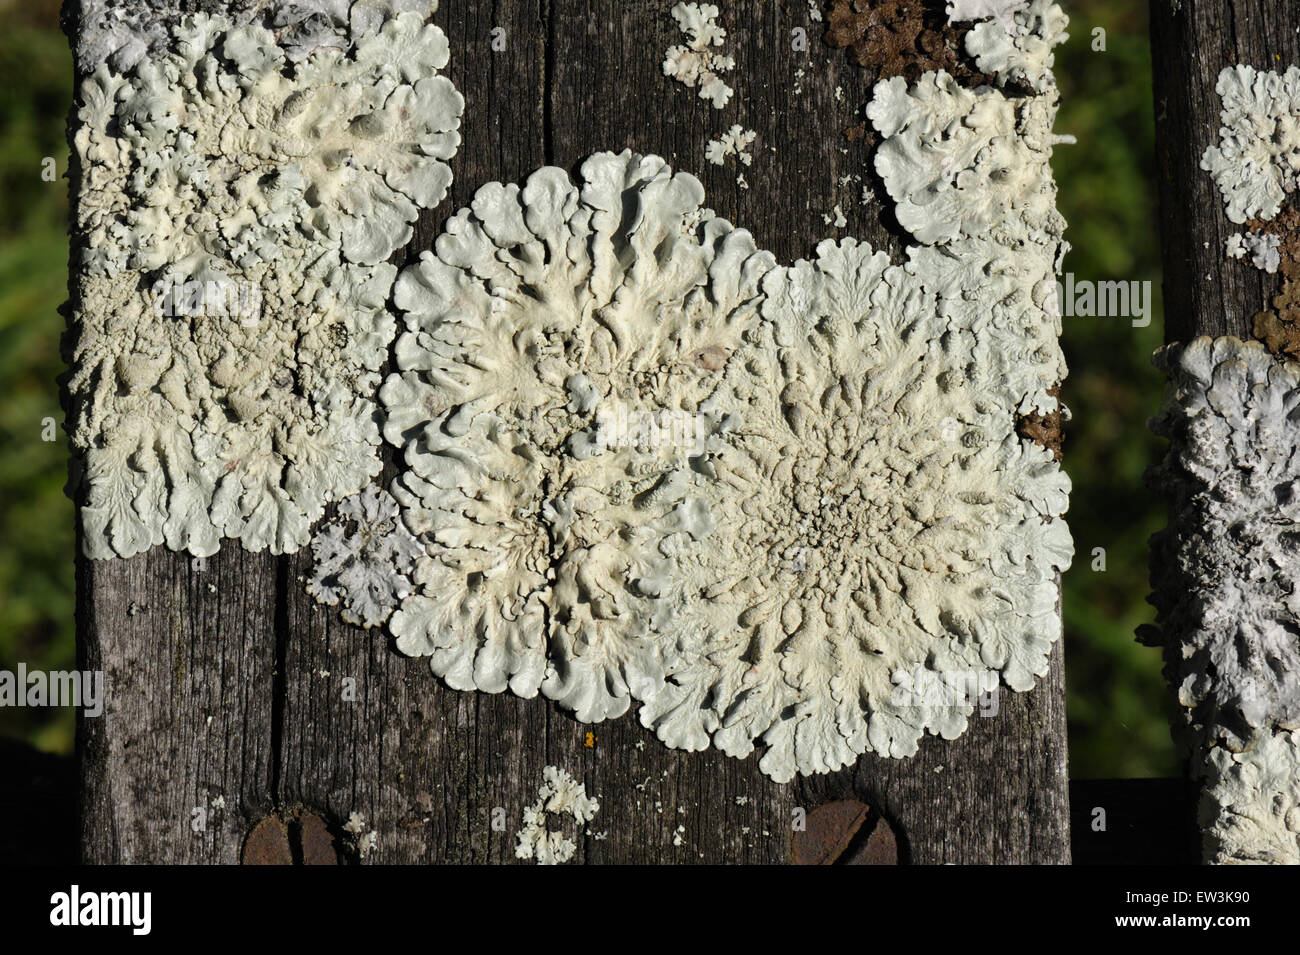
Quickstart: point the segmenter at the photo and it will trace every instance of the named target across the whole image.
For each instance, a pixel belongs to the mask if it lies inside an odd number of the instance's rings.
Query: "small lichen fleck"
[[[377,850],[378,844],[377,830],[367,828],[364,817],[355,811],[349,814],[348,821],[344,824],[343,829],[357,854],[361,859]]]
[[[587,796],[584,785],[576,780],[566,771],[555,766],[547,766],[544,770],[544,782],[539,788],[537,801],[524,809],[522,828],[516,833],[515,857],[524,860],[533,860],[542,865],[564,864],[576,855],[577,844],[562,832],[549,829],[550,817],[571,816],[577,824],[576,831],[581,831],[599,810],[599,801]]]
[[[822,218],[824,224],[836,229],[841,229],[847,226],[847,219],[840,205],[837,203],[829,213],[823,213]]]
[[[706,159],[716,165],[723,165],[729,157],[734,156],[743,164],[747,166],[752,165],[753,157],[748,151],[757,134],[751,130],[745,130],[740,124],[735,124],[717,139],[709,141],[706,148]]]
[[[414,567],[425,551],[401,522],[396,501],[385,491],[372,484],[359,493],[346,498],[339,504],[337,517],[319,528],[311,540],[315,564],[305,590],[323,604],[334,607],[343,601],[342,618],[349,623],[368,628],[384,623],[399,603],[411,593]]]
[[[672,16],[687,39],[687,44],[671,46],[666,53],[662,68],[664,74],[688,87],[697,88],[700,96],[719,109],[725,106],[733,94],[733,90],[726,84],[720,75],[735,68],[735,60],[714,50],[725,42],[726,31],[717,21],[720,12],[715,5],[690,2],[679,2],[670,10]]]

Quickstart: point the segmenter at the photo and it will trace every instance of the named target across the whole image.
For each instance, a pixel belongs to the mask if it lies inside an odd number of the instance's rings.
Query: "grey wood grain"
[[[630,715],[604,724],[584,726],[545,700],[452,692],[420,661],[400,656],[385,635],[346,626],[302,591],[310,554],[275,559],[245,554],[229,542],[202,577],[191,576],[187,558],[159,550],[134,560],[80,565],[81,639],[87,661],[104,661],[121,673],[148,662],[132,683],[116,682],[108,719],[83,725],[84,845],[87,858],[163,861],[233,861],[243,829],[268,809],[316,808],[338,827],[355,811],[379,836],[368,863],[512,862],[515,832],[550,763],[567,769],[600,799],[601,810],[579,841],[577,861],[591,863],[783,863],[789,860],[793,812],[851,792],[884,810],[912,862],[1068,862],[1063,673],[1059,646],[1049,676],[1030,694],[1002,694],[998,716],[973,719],[969,733],[952,744],[930,737],[913,760],[863,759],[854,770],[783,787],[762,776],[755,761],[668,751]],[[657,153],[703,180],[711,207],[746,229],[783,261],[810,254],[822,238],[854,234],[900,256],[905,243],[886,205],[858,202],[863,185],[877,185],[866,142],[844,137],[870,96],[862,72],[820,41],[820,27],[809,22],[806,5],[749,0],[727,4],[722,16],[736,63],[733,103],[719,111],[659,72],[663,51],[680,37],[666,2],[514,0],[475,5],[446,0],[434,19],[450,36],[451,76],[468,101],[450,196],[420,220],[415,239],[398,262],[414,259],[483,182],[520,180],[546,162],[574,171],[584,157],[605,148]],[[183,813],[209,783],[240,796],[229,825],[198,840],[155,820]],[[757,131],[753,165],[716,167],[704,161],[705,144],[735,122]],[[823,219],[838,202],[849,224],[835,231]],[[792,51],[790,30],[808,29],[808,51]],[[208,727],[213,697],[242,704],[219,711]],[[493,28],[505,29],[506,50],[491,50]],[[149,615],[125,615],[132,601],[150,606]],[[504,810],[505,832],[492,828],[496,809]],[[216,765],[212,750],[219,740],[225,759]]]

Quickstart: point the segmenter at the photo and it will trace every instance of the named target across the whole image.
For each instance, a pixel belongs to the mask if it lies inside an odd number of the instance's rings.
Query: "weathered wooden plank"
[[[275,559],[228,546],[204,564],[159,548],[127,560],[99,562],[78,558],[78,608],[79,668],[105,672],[105,713],[97,719],[79,715],[78,744],[82,790],[81,837],[85,861],[94,863],[183,862],[235,862],[246,827],[272,808],[273,700],[277,650]]]
[[[524,806],[533,801],[547,761],[550,713],[539,701],[457,693],[440,684],[423,660],[407,659],[393,650],[391,638],[350,627],[304,592],[301,580],[312,566],[309,552],[291,558],[293,584],[285,595],[293,639],[287,669],[283,790],[285,800],[317,807],[340,822],[356,811],[379,835],[375,861],[420,863],[505,861],[513,856],[513,835]],[[447,217],[469,202],[478,186],[493,179],[518,180],[543,163],[543,76],[545,65],[543,9],[539,4],[512,4],[501,7],[446,8],[435,19],[449,37],[452,59],[447,72],[466,98],[462,145],[452,166],[456,179],[441,206],[423,215],[405,257],[410,261],[430,247]],[[492,830],[492,809],[505,808],[509,827],[503,832]],[[507,49],[493,53],[491,30],[503,28]],[[356,703],[343,700],[344,679],[355,679]],[[397,473],[390,451],[386,479]]]
[[[1284,70],[1300,61],[1300,9],[1293,3],[1278,3],[1273,0],[1151,0],[1151,20],[1164,279],[1166,341],[1180,341],[1202,335],[1252,337],[1252,316],[1265,309],[1281,283],[1244,260],[1231,260],[1224,252],[1227,237],[1242,230],[1225,217],[1219,188],[1199,164],[1206,149],[1219,141],[1221,101],[1215,89],[1221,70],[1240,63],[1263,69]]]
[[[1275,276],[1255,267],[1250,256],[1235,261],[1224,247],[1230,235],[1254,230],[1258,223],[1241,225],[1229,221],[1219,184],[1199,165],[1208,147],[1219,145],[1223,101],[1216,89],[1221,71],[1240,65],[1282,73],[1300,63],[1300,6],[1268,0],[1196,0],[1173,5],[1153,0],[1151,17],[1166,307],[1166,342],[1188,341],[1199,336],[1256,338],[1255,315],[1275,309],[1282,338],[1294,335],[1294,314],[1274,299],[1291,291],[1287,264]],[[1208,489],[1187,481],[1214,505],[1190,504],[1178,474],[1188,450],[1178,432],[1188,427],[1182,423],[1167,428],[1173,451],[1163,474],[1169,505],[1169,530],[1153,539],[1151,568],[1159,628],[1146,636],[1162,646],[1172,693],[1181,698],[1186,683],[1201,621],[1175,620],[1168,610],[1185,598],[1198,597],[1198,606],[1215,606],[1216,588],[1233,577],[1241,548],[1250,546],[1252,558],[1268,564],[1268,542],[1237,533],[1227,478],[1218,473]],[[1222,743],[1198,707],[1183,713],[1174,724],[1194,791],[1203,791],[1197,817],[1204,833],[1188,832],[1188,855],[1212,863],[1294,858],[1294,850],[1251,846],[1247,856],[1216,844],[1230,814],[1217,795],[1238,771],[1217,769],[1207,755]],[[1278,229],[1284,263],[1293,258],[1292,201],[1272,223]],[[1189,541],[1221,562],[1212,574],[1187,573]],[[1230,687],[1233,668],[1215,657],[1205,677]],[[1238,645],[1231,652],[1249,660],[1253,652],[1247,627],[1225,639]],[[1266,782],[1246,782],[1259,789],[1260,805],[1281,805],[1282,796]],[[1274,729],[1267,724],[1245,749],[1259,751]],[[1270,659],[1271,678],[1284,683],[1289,671]],[[1249,578],[1235,581],[1251,602],[1250,588],[1259,575],[1251,570]],[[1235,453],[1229,457],[1244,472],[1252,466]],[[1277,354],[1279,343],[1262,330],[1260,336]],[[1250,435],[1266,434],[1251,418]],[[1231,811],[1249,818],[1256,814],[1235,806]],[[1267,691],[1251,686],[1250,694],[1265,697]],[[1203,629],[1213,631],[1210,614]],[[1286,520],[1274,514],[1263,519]]]
[[[379,834],[374,862],[498,862],[513,859],[513,834],[549,763],[570,770],[602,804],[577,859],[586,862],[783,862],[789,859],[792,810],[853,793],[886,812],[908,857],[917,862],[1068,861],[1063,680],[1059,646],[1049,675],[1032,694],[1002,694],[997,717],[978,718],[956,743],[927,738],[914,760],[863,759],[854,770],[782,787],[761,775],[756,761],[668,751],[630,715],[606,724],[585,727],[547,701],[454,692],[439,683],[423,663],[400,656],[385,636],[346,626],[302,591],[310,554],[275,560],[227,545],[200,576],[185,558],[158,549],[142,558],[81,566],[83,666],[103,661],[118,675],[139,657],[148,666],[129,687],[121,681],[102,726],[83,722],[86,845],[88,858],[172,861],[233,861],[244,830],[273,807],[289,813],[302,806],[322,811],[337,827],[354,811]],[[518,180],[546,162],[572,170],[594,150],[627,148],[657,153],[704,180],[710,206],[747,230],[782,261],[808,255],[825,236],[856,235],[900,257],[905,243],[886,205],[857,201],[863,184],[878,186],[866,142],[844,137],[870,95],[866,77],[839,52],[824,47],[803,6],[748,0],[727,5],[728,51],[737,59],[734,102],[720,111],[659,73],[663,51],[680,37],[664,3],[500,0],[489,7],[447,2],[436,18],[452,43],[449,73],[468,100],[452,192],[439,208],[423,215],[406,260],[428,247],[446,219],[487,180]],[[208,840],[189,838],[185,812],[207,785],[240,803]],[[735,122],[758,132],[752,167],[705,163],[704,145]],[[210,749],[217,740],[243,759],[214,779]],[[838,203],[849,223],[837,231],[822,219]],[[790,30],[808,28],[808,51],[791,50]],[[212,713],[211,696],[245,703]],[[491,50],[491,30],[504,29],[505,50]],[[505,810],[505,832],[490,825],[497,807]],[[148,614],[126,614],[131,603],[150,607]]]

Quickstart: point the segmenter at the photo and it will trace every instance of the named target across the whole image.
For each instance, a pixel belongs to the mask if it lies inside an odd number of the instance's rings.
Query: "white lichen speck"
[[[719,109],[725,106],[734,93],[720,75],[735,68],[735,60],[716,51],[725,41],[727,31],[716,21],[720,11],[715,5],[690,2],[679,2],[669,11],[688,41],[685,45],[674,45],[667,50],[662,66],[663,74],[689,87],[697,88],[700,96]]]
[[[577,844],[561,831],[549,829],[550,818],[571,816],[576,823],[576,831],[581,831],[599,809],[599,801],[587,796],[584,785],[576,780],[566,771],[555,766],[547,766],[544,770],[544,782],[539,788],[537,801],[524,809],[522,827],[516,834],[515,857],[525,860],[533,860],[542,865],[562,864],[571,860],[576,853]],[[604,838],[602,834],[593,838]]]
[[[743,164],[747,166],[752,164],[753,158],[748,150],[756,137],[756,133],[737,124],[732,126],[716,140],[710,140],[706,147],[706,159],[716,165],[723,165],[728,157],[734,156]]]
[[[367,828],[364,817],[355,811],[350,813],[349,817],[343,828],[353,845],[359,858],[363,858],[377,850],[378,838],[376,830]]]

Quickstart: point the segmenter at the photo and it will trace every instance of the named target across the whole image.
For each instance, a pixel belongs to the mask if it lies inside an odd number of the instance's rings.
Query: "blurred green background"
[[[1064,318],[1063,344],[1071,372],[1062,394],[1074,417],[1067,431],[1065,466],[1074,483],[1069,518],[1076,546],[1076,561],[1064,581],[1065,645],[1071,775],[1075,778],[1173,776],[1180,772],[1168,728],[1174,699],[1162,677],[1159,650],[1139,646],[1132,635],[1139,624],[1154,621],[1154,610],[1144,601],[1148,591],[1147,540],[1164,522],[1163,507],[1143,486],[1143,472],[1162,450],[1145,425],[1159,404],[1162,384],[1149,356],[1163,341],[1159,220],[1147,4],[1125,0],[1061,0],[1071,18],[1070,39],[1057,53],[1056,73],[1063,97],[1057,130],[1078,136],[1078,145],[1058,148],[1053,164],[1059,188],[1059,205],[1069,222],[1067,237],[1073,247],[1064,267],[1080,280],[1151,280],[1156,302],[1150,326],[1139,329],[1123,318]],[[1105,571],[1093,571],[1095,548],[1104,549]],[[1097,28],[1104,30],[1105,51],[1093,50]]]
[[[64,131],[71,100],[72,64],[66,41],[58,26],[59,0],[0,0],[0,669],[13,671],[20,660],[33,669],[72,669],[75,665],[73,613],[73,508],[63,493],[67,456],[56,379],[63,369],[58,345],[65,321],[56,310],[67,297],[67,146]],[[44,751],[71,752],[74,714],[68,709],[0,708],[0,734],[22,737]],[[53,183],[42,180],[42,162],[47,156],[56,159],[58,177]],[[58,423],[53,442],[42,441],[43,421],[49,417]]]
[[[41,441],[42,419],[62,420],[55,379],[62,369],[58,345],[64,322],[56,310],[66,296],[67,150],[63,127],[71,99],[72,62],[58,24],[59,0],[0,0],[0,347],[0,669],[13,670],[20,660],[35,669],[73,668],[73,509],[63,494],[66,449],[61,430],[53,443]],[[1154,618],[1147,604],[1146,540],[1163,521],[1158,507],[1142,486],[1142,472],[1158,451],[1145,422],[1158,403],[1160,384],[1148,358],[1162,338],[1159,311],[1148,329],[1134,329],[1126,319],[1065,318],[1064,343],[1072,372],[1063,396],[1073,413],[1065,462],[1075,485],[1070,520],[1079,556],[1064,583],[1071,774],[1077,778],[1167,776],[1178,773],[1168,730],[1170,695],[1161,678],[1158,652],[1135,644],[1134,628]],[[1071,38],[1056,57],[1063,102],[1058,129],[1077,136],[1080,145],[1058,149],[1055,167],[1073,249],[1066,266],[1079,279],[1150,279],[1159,295],[1160,276],[1146,5],[1128,0],[1063,0],[1072,19]],[[67,753],[73,748],[72,712],[0,708],[0,734],[23,738],[42,750]],[[55,157],[60,178],[54,184],[41,181],[43,158]],[[1105,572],[1092,570],[1094,548],[1105,549]],[[1105,29],[1105,52],[1093,51],[1095,27]]]

